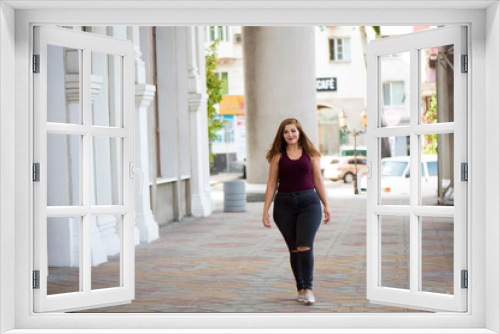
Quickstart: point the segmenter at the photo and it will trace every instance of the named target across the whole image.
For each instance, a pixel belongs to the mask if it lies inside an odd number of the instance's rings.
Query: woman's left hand
[[[325,206],[324,209],[324,224],[327,224],[330,220],[331,216],[330,211],[328,206]]]

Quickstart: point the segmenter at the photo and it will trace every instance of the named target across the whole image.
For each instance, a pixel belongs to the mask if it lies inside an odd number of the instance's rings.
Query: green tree
[[[209,144],[210,164],[213,164],[214,155],[212,152],[212,142],[218,138],[216,133],[225,127],[225,121],[220,118],[215,107],[222,99],[222,80],[216,68],[217,60],[217,46],[220,39],[216,39],[209,47],[206,51],[205,61],[206,65],[206,76],[208,100],[207,107]]]
[[[422,114],[422,124],[430,124],[437,123],[437,96],[435,93],[431,95],[431,99],[429,104],[429,108],[426,112]],[[432,135],[424,135],[424,139],[425,141],[422,150],[422,154],[437,154],[437,145],[438,147],[437,138],[437,133]]]

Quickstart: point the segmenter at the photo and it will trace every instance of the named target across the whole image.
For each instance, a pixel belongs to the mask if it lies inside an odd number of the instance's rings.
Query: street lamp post
[[[365,133],[367,122],[366,108],[363,108],[361,115],[361,121],[364,131],[356,131],[356,129],[350,130],[347,122],[347,118],[343,108],[339,118],[339,124],[342,130],[345,135],[350,135],[353,137],[354,145],[354,156],[355,172],[353,181],[354,191],[355,194],[359,194],[357,186],[357,151],[356,153],[357,136]]]

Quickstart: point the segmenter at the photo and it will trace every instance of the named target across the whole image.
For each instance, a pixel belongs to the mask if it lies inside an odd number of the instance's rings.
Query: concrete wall
[[[162,183],[157,185],[158,199],[158,203],[155,218],[160,227],[174,221],[177,221],[176,217],[175,208],[172,204],[175,200],[175,182],[170,182],[168,183]],[[181,197],[180,213],[181,217],[189,216],[191,213],[190,211],[189,180],[182,180],[180,183],[180,199]]]

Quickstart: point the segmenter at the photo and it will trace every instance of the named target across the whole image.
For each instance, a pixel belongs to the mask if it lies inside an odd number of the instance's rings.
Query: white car
[[[410,191],[410,156],[402,156],[400,157],[396,157],[382,158],[380,168],[382,194],[393,195],[409,195]],[[436,196],[437,193],[438,181],[437,155],[422,155],[422,188],[422,196]],[[360,187],[362,191],[366,191],[367,187],[367,182],[366,175],[362,175],[360,182]],[[444,186],[448,185],[450,180],[444,180]]]
[[[326,167],[334,161],[338,161],[338,155],[324,155],[326,156],[321,156],[320,161],[321,170],[322,174],[323,174]]]

